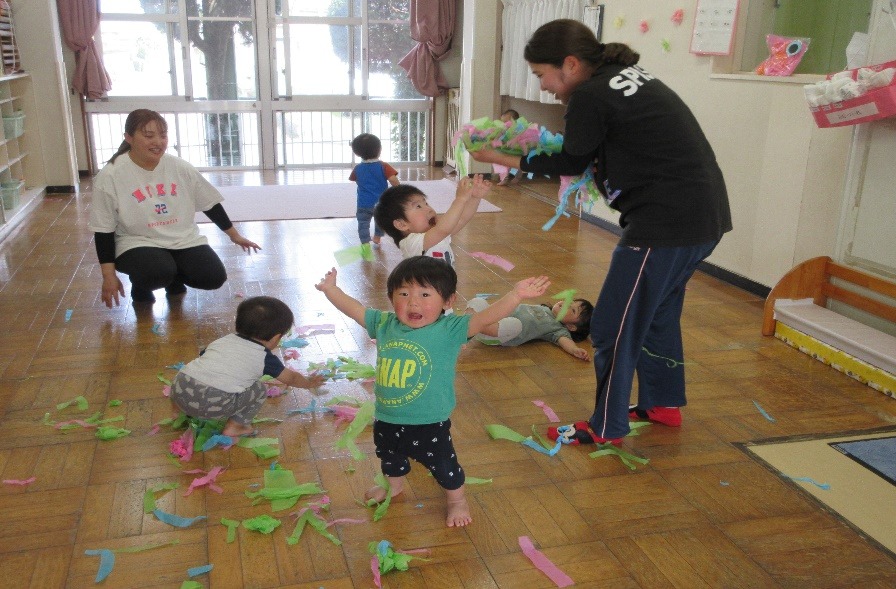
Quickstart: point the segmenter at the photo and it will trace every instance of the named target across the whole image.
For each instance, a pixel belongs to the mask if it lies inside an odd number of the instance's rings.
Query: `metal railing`
[[[359,160],[351,152],[349,143],[353,137],[363,132],[373,133],[381,139],[383,147],[381,159],[393,163],[425,163],[429,112],[274,111],[275,136],[266,143],[276,153],[276,168],[351,165]],[[261,169],[263,142],[260,133],[259,112],[166,112],[159,110],[169,125],[169,151],[201,169]],[[93,112],[88,115],[95,170],[101,168],[118,149],[122,141],[127,113]]]

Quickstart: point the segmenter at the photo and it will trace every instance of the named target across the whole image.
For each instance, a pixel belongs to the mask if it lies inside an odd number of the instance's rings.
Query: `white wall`
[[[78,177],[74,141],[68,103],[68,87],[61,49],[61,36],[55,2],[51,0],[13,0],[10,4],[16,29],[16,39],[23,67],[32,79],[36,103],[41,115],[37,121],[28,121],[29,128],[37,124],[41,138],[42,154],[33,154],[43,158],[47,184],[51,186],[78,187]]]

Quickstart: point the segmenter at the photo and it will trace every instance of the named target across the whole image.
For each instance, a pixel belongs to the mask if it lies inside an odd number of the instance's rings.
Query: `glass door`
[[[124,118],[134,108],[153,108],[168,119],[171,150],[200,168],[237,169],[348,165],[354,161],[347,143],[361,131],[379,134],[384,146],[382,158],[394,163],[425,161],[430,100],[417,94],[398,62],[415,44],[410,35],[408,0],[115,0],[103,3],[98,42],[113,86],[106,100],[85,102],[95,170],[103,165],[121,144]]]

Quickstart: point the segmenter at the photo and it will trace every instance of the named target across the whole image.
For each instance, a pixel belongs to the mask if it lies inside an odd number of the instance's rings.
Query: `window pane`
[[[101,4],[100,9],[103,14],[176,14],[178,11],[178,0],[107,0]]]
[[[191,43],[190,50],[194,94],[196,98],[227,100],[248,99],[257,99],[257,83],[255,67],[255,44],[251,36],[245,36],[241,32],[252,26],[250,22],[214,21],[203,21],[199,30],[190,28],[192,33],[201,35],[198,43]],[[204,52],[197,46],[206,48]]]
[[[253,18],[253,0],[232,0],[222,1],[221,0],[208,2],[187,2],[187,11],[188,17],[204,16],[205,17],[230,17]]]
[[[416,44],[410,36],[409,26],[405,24],[398,25],[388,24],[371,24],[368,28],[369,49],[368,53],[369,67],[368,93],[371,98],[412,98],[417,99],[422,97],[414,88],[404,69],[397,64]]]
[[[197,167],[240,166],[259,166],[259,138],[258,115],[254,113],[182,113],[176,115],[176,131],[169,126],[169,140],[173,142],[174,136],[178,137],[176,149],[179,156]],[[170,116],[166,115],[166,119],[170,120]]]
[[[278,165],[315,165],[325,163],[338,163],[347,164],[352,163],[352,154],[349,142],[358,133],[357,120],[350,112],[280,112],[277,117],[278,157]]]
[[[349,32],[352,26],[295,24],[288,26],[289,33],[290,71],[293,95],[348,95],[350,91],[349,77],[350,71],[350,56]]]
[[[339,17],[360,16],[360,0],[278,0],[276,10],[276,16],[303,17]]]
[[[175,31],[174,25],[133,22],[102,21],[100,25],[100,35],[104,64],[112,80],[112,87],[109,96],[169,96],[174,94],[170,69],[168,39],[167,30]],[[180,44],[172,38],[175,50],[179,52]],[[182,78],[178,75],[177,86],[183,88]]]
[[[410,17],[409,11],[410,9],[410,4],[409,0],[369,0],[368,5],[368,18],[371,20],[392,20],[409,21]]]

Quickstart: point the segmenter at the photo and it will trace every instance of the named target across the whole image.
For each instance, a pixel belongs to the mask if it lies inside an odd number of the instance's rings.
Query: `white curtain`
[[[567,19],[582,20],[585,6],[592,3],[588,0],[503,0],[502,27],[502,49],[499,94],[549,104],[559,103],[550,93],[540,91],[538,80],[530,71],[523,57],[524,48],[529,38],[539,26],[556,19]]]

